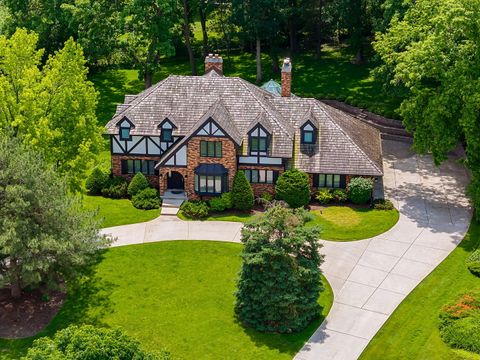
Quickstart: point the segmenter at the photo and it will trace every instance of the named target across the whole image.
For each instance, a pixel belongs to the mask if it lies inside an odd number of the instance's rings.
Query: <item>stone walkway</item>
[[[465,193],[468,176],[466,170],[454,161],[460,154],[452,154],[452,158],[439,168],[434,166],[430,157],[415,155],[408,149],[409,145],[403,143],[384,141],[384,184],[387,197],[393,200],[401,214],[399,222],[389,231],[372,239],[350,242],[337,242],[323,241],[322,253],[326,255],[322,268],[334,291],[334,304],[326,319],[296,356],[295,360],[326,359],[357,359],[365,347],[399,304],[459,243],[468,229],[471,213]],[[215,240],[240,242],[241,224],[228,222],[184,222],[172,216],[163,216],[153,221],[104,229],[103,232],[117,238],[113,246],[117,246],[167,240]]]

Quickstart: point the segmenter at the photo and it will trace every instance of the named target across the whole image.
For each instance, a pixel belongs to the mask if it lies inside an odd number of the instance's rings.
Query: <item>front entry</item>
[[[167,188],[169,189],[173,189],[184,190],[184,178],[179,172],[173,171],[172,172],[168,174],[167,181]]]

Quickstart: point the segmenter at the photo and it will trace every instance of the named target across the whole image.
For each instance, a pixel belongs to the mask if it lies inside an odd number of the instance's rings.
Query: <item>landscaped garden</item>
[[[103,260],[94,268],[94,276],[79,286],[71,289],[63,307],[47,328],[34,338],[51,334],[71,324],[90,323],[98,326],[121,327],[127,334],[140,341],[142,347],[148,350],[166,348],[175,358],[192,359],[223,359],[227,350],[229,359],[291,359],[316,329],[329,311],[333,298],[332,292],[327,282],[322,280],[325,291],[320,294],[319,303],[322,307],[321,316],[301,332],[292,334],[261,333],[244,327],[236,320],[234,309],[236,281],[241,262],[240,253],[243,245],[219,242],[197,241],[173,241],[130,246],[108,249],[103,256]],[[0,359],[18,359],[32,343],[32,338],[14,340],[0,340]]]
[[[460,312],[467,310],[462,316],[474,315],[478,320],[478,298],[475,303],[463,303],[463,299],[469,301],[469,293],[480,288],[479,278],[472,274],[467,267],[466,261],[469,257],[480,245],[480,223],[474,221],[464,239],[456,249],[425,279],[415,289],[400,305],[363,352],[361,359],[457,359],[479,359],[480,355],[460,349],[455,350],[451,348],[443,341],[439,327],[441,322],[439,315],[450,307],[454,303],[458,303]],[[457,332],[444,333],[445,339],[453,339],[451,335],[456,334],[456,340],[472,342],[480,349],[480,342],[478,338],[478,326],[471,323],[462,328],[457,328]]]

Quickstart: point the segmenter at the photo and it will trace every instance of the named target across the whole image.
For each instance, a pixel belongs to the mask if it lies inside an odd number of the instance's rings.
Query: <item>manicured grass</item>
[[[460,295],[470,290],[480,288],[480,279],[471,274],[465,266],[465,260],[480,244],[480,223],[472,222],[469,232],[457,248],[424,280],[416,288],[401,304],[371,342],[362,355],[360,359],[384,359],[479,359],[480,356],[452,350],[441,340],[437,326],[439,313],[442,306],[454,300]]]
[[[105,252],[102,260],[97,266],[93,277],[71,291],[63,308],[42,335],[51,335],[58,329],[73,323],[90,323],[103,326],[118,326],[124,328],[127,333],[139,340],[146,349],[167,348],[176,359],[284,359],[291,359],[319,325],[330,309],[334,297],[328,283],[324,280],[325,290],[318,301],[323,307],[322,316],[301,333],[284,335],[278,334],[263,334],[243,327],[236,321],[234,310],[236,280],[241,262],[240,255],[242,244],[202,241],[172,241],[113,248]],[[21,340],[0,340],[0,357],[6,359],[16,359],[23,355],[33,338]]]
[[[345,241],[366,239],[383,233],[388,230],[396,224],[399,218],[399,214],[397,210],[376,210],[368,208],[353,208],[346,206],[331,206],[320,210],[315,210],[311,212],[315,215],[315,219],[307,224],[311,226],[318,225],[321,229],[321,238],[327,240]]]
[[[97,218],[101,220],[102,222],[101,226],[105,228],[115,226],[143,222],[151,220],[159,216],[160,214],[160,209],[148,210],[141,210],[134,207],[129,199],[111,199],[100,196],[84,196],[83,204],[87,210],[94,210],[98,209]]]
[[[222,221],[241,222],[245,222],[251,219],[254,215],[247,213],[230,212],[226,211],[227,212],[219,213],[215,213],[211,214],[205,219],[202,220],[204,221]],[[180,219],[187,221],[192,221],[192,219],[188,218],[186,215],[185,216],[181,210],[177,215]]]

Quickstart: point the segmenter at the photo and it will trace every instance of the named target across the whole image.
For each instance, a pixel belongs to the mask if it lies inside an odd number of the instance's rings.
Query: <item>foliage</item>
[[[209,209],[206,203],[202,201],[188,201],[183,203],[180,209],[185,216],[192,219],[203,219],[207,217],[209,213]]]
[[[348,185],[347,191],[349,200],[355,204],[365,204],[369,202],[372,196],[373,184],[372,180],[370,179],[360,177],[356,177],[351,179]]]
[[[231,194],[228,192],[224,192],[221,196],[212,198],[209,202],[209,206],[212,211],[215,212],[221,212],[232,208]]]
[[[69,195],[64,180],[56,174],[52,166],[48,165],[37,152],[28,148],[16,139],[10,139],[3,134],[0,138],[0,162],[2,170],[0,174],[0,198],[2,202],[0,209],[0,287],[10,284],[12,296],[19,297],[22,289],[27,286],[33,288],[43,285],[54,288],[63,280],[71,280],[76,278],[90,261],[96,250],[105,246],[107,242],[97,231],[97,224],[92,213],[83,211],[79,198]]]
[[[383,62],[383,69],[387,74],[391,85],[406,89],[406,97],[399,110],[407,129],[414,134],[414,149],[420,153],[431,153],[436,164],[440,164],[461,141],[466,147],[466,164],[472,174],[469,194],[476,208],[480,205],[480,138],[478,130],[480,126],[480,64],[479,60],[480,48],[480,38],[478,34],[478,15],[480,11],[480,0],[418,0],[413,3],[402,18],[394,18],[387,33],[378,35],[374,47]]]
[[[313,320],[318,317],[320,310],[317,300],[322,290],[319,265],[323,262],[323,257],[319,253],[320,246],[318,238],[320,231],[316,228],[306,228],[302,216],[297,215],[294,210],[279,206],[273,206],[262,215],[247,223],[242,230],[242,241],[245,245],[242,254],[243,263],[238,282],[237,300],[235,309],[242,323],[259,331],[286,333],[301,331]]]
[[[347,201],[348,200],[348,196],[346,190],[342,189],[333,189],[332,193],[333,199],[334,202],[339,203],[343,203]]]
[[[310,182],[307,174],[297,169],[292,169],[284,172],[278,179],[275,188],[276,199],[285,201],[290,207],[295,208],[302,207],[308,204],[310,200]]]
[[[33,346],[29,349],[27,355],[22,359],[27,360],[40,360],[45,359],[66,360],[71,359],[94,360],[105,360],[109,359],[126,360],[171,360],[170,354],[164,351],[152,353],[146,352],[140,348],[139,342],[129,337],[120,329],[97,328],[90,325],[86,325],[78,326],[72,325],[57,332],[53,338],[43,337],[34,341]]]
[[[87,70],[81,47],[71,39],[66,42],[63,48],[47,59],[46,63],[42,65],[43,50],[37,50],[38,35],[19,28],[10,39],[0,35],[0,131],[11,130],[11,134],[43,155],[47,163],[54,164],[59,173],[66,175],[70,190],[76,191],[82,188],[85,176],[102,145],[101,130],[97,125],[95,113],[97,94],[91,82],[87,81]]]
[[[131,200],[133,206],[138,209],[149,210],[154,209],[158,209],[160,206],[161,200],[158,193],[156,189],[152,188],[145,188],[134,195]]]
[[[395,209],[394,205],[391,200],[385,199],[376,199],[373,204],[373,208],[376,210],[393,210]]]
[[[135,174],[133,178],[131,180],[128,186],[128,195],[132,197],[141,191],[149,187],[150,185],[147,179],[143,173],[139,172],[140,173]]]
[[[480,249],[478,249],[473,252],[470,255],[466,260],[466,265],[469,270],[474,274],[478,276],[480,276]]]
[[[453,303],[444,306],[440,314],[440,320],[439,327],[442,339],[448,344],[453,347],[463,349],[477,353],[480,353],[480,291],[471,291],[463,295]]]
[[[244,211],[251,210],[254,205],[254,196],[252,188],[245,175],[243,171],[240,170],[236,172],[234,177],[233,182],[231,193],[231,200],[233,207],[238,210]]]
[[[330,203],[333,199],[334,198],[332,192],[327,188],[319,188],[317,192],[316,197],[315,197],[317,201],[319,201],[320,204],[326,204]]]
[[[126,179],[120,176],[115,176],[111,178],[110,177],[101,192],[102,196],[110,198],[117,199],[126,198],[128,195],[128,183]]]
[[[274,196],[271,193],[267,192],[263,192],[260,196],[260,198],[266,201],[270,202],[274,200]]]
[[[101,168],[97,167],[95,167],[89,176],[86,181],[86,188],[89,194],[92,195],[100,195],[102,191],[103,188],[105,187],[109,180],[108,174],[105,173]]]

